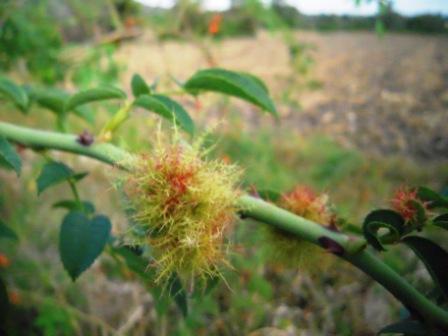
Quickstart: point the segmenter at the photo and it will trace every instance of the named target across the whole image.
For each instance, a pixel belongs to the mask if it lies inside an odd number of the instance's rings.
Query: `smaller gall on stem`
[[[421,229],[424,225],[427,220],[432,214],[429,208],[429,202],[422,201],[418,196],[417,189],[413,188],[409,188],[401,187],[395,191],[394,195],[390,202],[393,210],[394,210],[402,216],[405,222],[406,226],[410,229],[414,228]]]
[[[268,251],[272,261],[289,268],[297,268],[307,271],[312,274],[317,270],[322,270],[327,268],[331,262],[331,258],[328,253],[319,247],[300,238],[288,232],[272,226],[265,227],[265,238]],[[335,227],[335,217],[328,203],[328,196],[324,194],[319,195],[309,187],[298,185],[293,190],[282,195],[277,204],[284,209],[309,220],[318,223],[327,228],[331,228]]]

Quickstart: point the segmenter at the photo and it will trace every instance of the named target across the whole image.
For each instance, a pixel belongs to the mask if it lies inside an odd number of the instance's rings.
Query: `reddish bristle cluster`
[[[418,209],[417,204],[420,204],[423,209],[427,210],[427,204],[419,199],[417,194],[417,190],[409,188],[402,187],[397,189],[391,201],[391,205],[393,209],[399,213],[404,218],[406,222],[410,222],[416,220],[418,215]]]
[[[281,206],[297,215],[304,217],[310,220],[314,221],[323,225],[327,225],[331,224],[332,216],[327,203],[327,195],[317,195],[310,187],[298,185],[291,192],[284,194],[281,200]]]
[[[137,157],[132,165],[133,171],[126,175],[124,182],[125,191],[129,198],[131,206],[135,214],[134,218],[141,232],[145,232],[144,237],[131,235],[130,239],[136,244],[150,244],[154,258],[154,266],[160,271],[156,282],[168,278],[173,271],[185,278],[199,276],[216,275],[219,264],[225,263],[225,253],[224,235],[235,217],[235,203],[238,193],[235,187],[240,172],[234,166],[217,161],[207,161],[202,158],[198,149],[179,145],[167,145],[156,149],[153,155]]]
[[[304,240],[300,239],[286,231],[281,230],[271,227],[266,227],[266,238],[272,259],[275,263],[279,263],[285,266],[290,267],[306,269],[309,273],[313,273],[317,269],[316,265],[319,265],[319,269],[326,268],[329,264],[329,259],[322,249]],[[279,205],[285,209],[297,215],[328,227],[334,223],[334,216],[328,204],[328,198],[325,194],[319,195],[309,187],[300,185],[295,187],[292,191],[284,194],[279,201]]]

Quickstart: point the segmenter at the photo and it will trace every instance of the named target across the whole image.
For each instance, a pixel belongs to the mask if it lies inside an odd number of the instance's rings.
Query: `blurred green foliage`
[[[72,81],[75,85],[82,88],[90,85],[111,84],[116,80],[120,69],[112,57],[115,47],[112,43],[95,43],[82,54],[73,49],[71,43],[85,41],[95,41],[114,29],[124,29],[124,23],[131,28],[137,24],[140,6],[132,1],[128,0],[80,2],[75,0],[66,0],[62,1],[44,0],[35,1],[31,0],[5,0],[0,3],[0,72],[6,72],[11,71],[16,73],[18,77],[25,78],[30,82],[38,82],[49,85],[66,80]]]
[[[47,12],[47,1],[24,1],[4,0],[0,5],[0,67],[4,69],[9,69],[18,63],[23,65],[31,74],[39,80],[45,83],[53,83],[62,79],[67,66],[59,58],[62,46],[62,38],[58,29],[55,29],[56,25],[56,21]]]
[[[106,44],[88,50],[86,55],[81,62],[73,65],[70,75],[70,79],[78,88],[85,88],[104,85],[114,85],[117,83],[119,74],[122,68],[113,57],[116,47],[111,44]]]

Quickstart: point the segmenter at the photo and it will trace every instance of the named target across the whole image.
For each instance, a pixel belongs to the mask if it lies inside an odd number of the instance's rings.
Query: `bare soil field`
[[[306,75],[293,71],[287,46],[280,35],[262,32],[253,38],[230,39],[205,43],[215,64],[226,68],[251,72],[263,78],[271,89],[282,117],[281,127],[292,128],[305,135],[313,133],[325,134],[348,146],[354,146],[370,153],[409,156],[419,159],[439,160],[448,158],[448,136],[446,130],[448,123],[448,37],[395,34],[387,34],[382,38],[370,33],[335,32],[331,33],[296,32],[297,41],[311,46],[307,52],[315,61]],[[148,32],[141,38],[123,46],[118,50],[118,61],[126,67],[123,80],[127,83],[134,72],[139,72],[149,80],[169,74],[181,80],[186,79],[196,70],[211,65],[202,49],[196,44],[185,41],[159,42]],[[235,101],[234,105],[240,109],[252,127],[273,121],[246,105]],[[208,97],[203,104],[210,118],[214,116],[222,117],[222,105]],[[318,88],[311,89],[304,83],[311,82],[318,83]],[[192,114],[198,113],[191,104]]]

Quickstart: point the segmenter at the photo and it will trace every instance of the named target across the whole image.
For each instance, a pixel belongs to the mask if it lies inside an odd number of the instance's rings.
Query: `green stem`
[[[113,145],[106,143],[101,143],[93,144],[88,146],[80,144],[77,140],[78,136],[70,134],[63,134],[55,132],[36,130],[15,125],[4,122],[0,122],[0,135],[12,141],[31,148],[55,149],[91,157],[103,162],[114,165],[119,165],[131,154]]]
[[[320,225],[293,214],[261,200],[244,194],[238,199],[238,203],[242,210],[242,215],[290,232],[303,239],[315,244],[322,246],[322,238],[323,238],[340,248],[341,257],[367,274],[383,286],[401,302],[428,321],[438,326],[444,330],[448,331],[448,312],[432,302],[410,285],[407,281],[368,251],[365,247],[365,242],[359,238],[328,230]],[[41,131],[0,122],[0,135],[11,141],[32,147],[55,149],[91,157],[106,163],[118,165],[131,154],[110,144],[103,143],[86,146],[78,144],[76,135],[61,134],[53,132]]]
[[[370,276],[384,287],[407,307],[411,308],[427,320],[432,322],[448,331],[448,311],[441,308],[429,300],[419,292],[402,277],[380,260],[364,248],[364,242],[358,238],[331,231],[315,223],[301,217],[295,215],[262,200],[245,195],[240,197],[239,204],[243,209],[243,215],[292,233],[301,238],[317,245],[321,245],[319,239],[323,237],[331,239],[343,248],[345,252],[341,257],[361,270]]]
[[[322,238],[333,241],[348,254],[353,254],[358,252],[364,248],[366,244],[364,240],[359,238],[346,235],[338,232],[332,231],[322,226],[304,218],[295,215],[270,203],[264,201],[247,195],[244,195],[239,198],[238,203],[242,210],[243,215],[286,231],[290,232],[303,239],[317,245],[322,245]]]
[[[77,205],[81,205],[81,200],[79,196],[79,194],[77,190],[75,182],[74,182],[71,180],[68,181],[73,194],[76,202],[79,204]]]
[[[392,269],[368,251],[366,250],[356,254],[342,257],[361,270],[383,286],[408,308],[419,314],[424,320],[436,325],[445,331],[448,331],[448,312],[435,304],[423,295],[412,286],[402,277]]]
[[[73,179],[69,179],[68,182],[70,186],[72,192],[76,202],[79,208],[83,212],[85,211],[84,206],[79,195],[77,188],[76,183]]]

